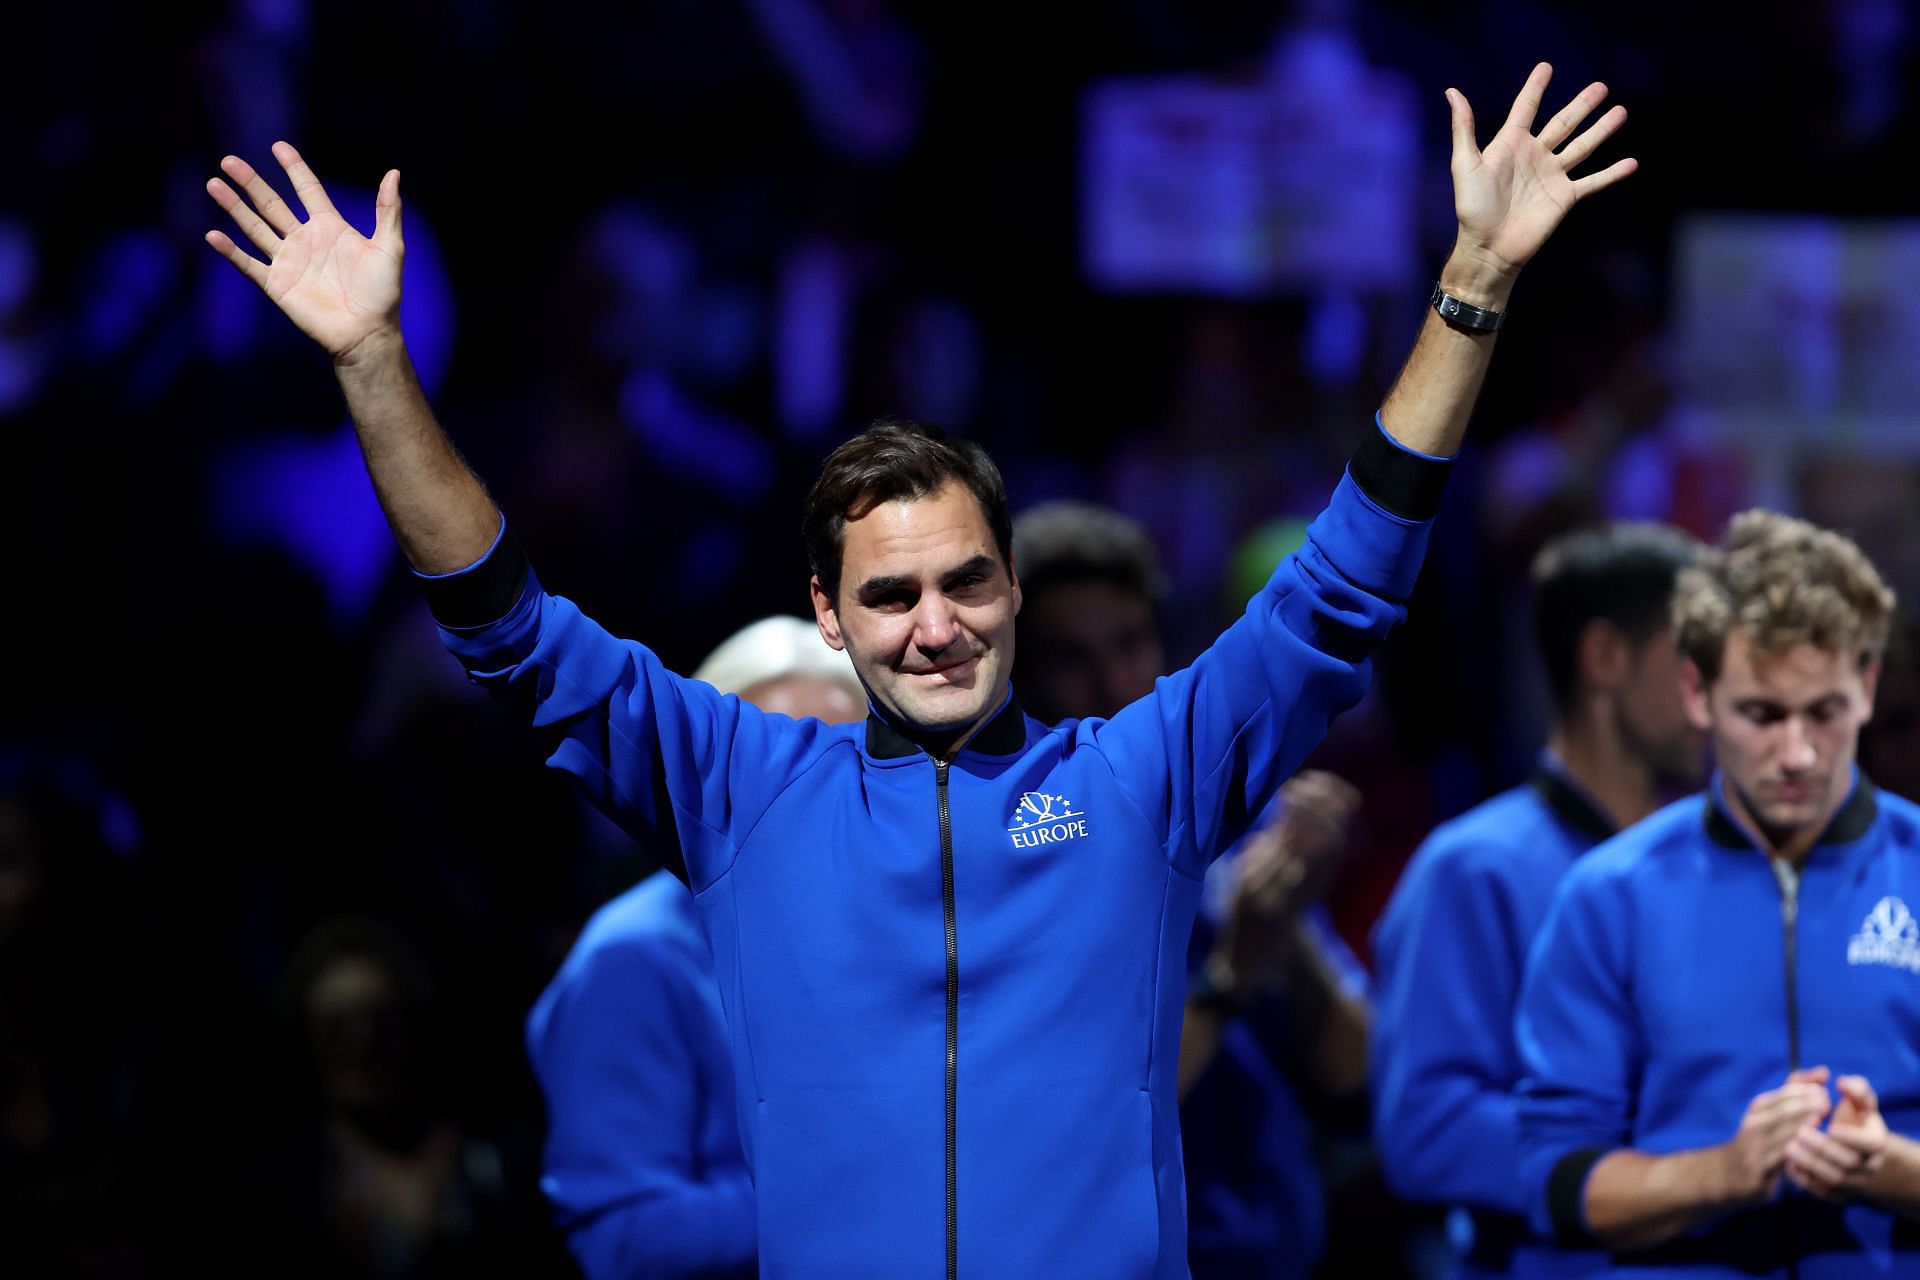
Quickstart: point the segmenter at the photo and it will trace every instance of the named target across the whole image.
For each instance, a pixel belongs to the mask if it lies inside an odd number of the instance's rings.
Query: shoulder
[[[1672,874],[1709,842],[1701,812],[1705,801],[1703,793],[1695,793],[1675,801],[1600,844],[1579,860],[1567,877],[1565,892],[1571,896],[1627,891],[1635,885]]]
[[[1902,851],[1920,854],[1920,804],[1885,790],[1877,790],[1875,795],[1888,840]]]
[[[584,980],[609,968],[627,971],[642,967],[681,968],[698,955],[696,944],[704,946],[690,891],[670,873],[660,870],[603,905],[584,925],[555,982]]]
[[[1436,827],[1413,856],[1412,871],[1444,879],[1483,878],[1501,879],[1523,874],[1541,862],[1552,862],[1559,871],[1571,855],[1565,835],[1537,793],[1529,786],[1520,786],[1499,794]]]

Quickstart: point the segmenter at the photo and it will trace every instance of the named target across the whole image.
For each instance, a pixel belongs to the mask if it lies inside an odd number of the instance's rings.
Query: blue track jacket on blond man
[[[471,569],[424,584],[447,642],[475,680],[523,699],[556,767],[573,774],[597,804],[629,828],[673,835],[711,943],[731,1043],[742,1137],[754,1175],[763,1276],[853,1280],[1185,1277],[1187,1265],[1176,1077],[1188,938],[1207,862],[1235,838],[1368,681],[1370,655],[1399,618],[1417,574],[1447,464],[1402,450],[1379,430],[1370,434],[1307,539],[1206,654],[1111,719],[1040,725],[1009,700],[950,763],[937,761],[882,717],[843,727],[770,715],[665,670],[648,648],[613,638],[566,600],[544,594],[508,538]]]
[[[1528,964],[1516,1030],[1527,1073],[1522,1089],[1523,1168],[1536,1225],[1568,1239],[1583,1236],[1585,1178],[1601,1154],[1624,1146],[1657,1155],[1723,1144],[1733,1136],[1751,1099],[1783,1084],[1791,1068],[1825,1065],[1838,1074],[1862,1074],[1875,1086],[1890,1131],[1920,1137],[1920,923],[1920,808],[1859,780],[1799,872],[1797,886],[1778,878],[1769,860],[1727,816],[1717,775],[1707,793],[1669,806],[1583,858],[1566,877]],[[1733,1213],[1648,1253],[1615,1257],[1617,1273],[1639,1277],[1790,1277],[1801,1280],[1920,1275],[1920,1225],[1864,1203],[1836,1207],[1788,1186],[1771,1204]]]

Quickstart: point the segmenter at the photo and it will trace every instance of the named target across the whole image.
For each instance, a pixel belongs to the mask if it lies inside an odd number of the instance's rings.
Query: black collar
[[[1834,815],[1827,827],[1815,842],[1815,846],[1846,843],[1864,836],[1877,818],[1876,790],[1866,776],[1857,773],[1855,786],[1849,798]],[[1708,834],[1716,843],[1731,848],[1752,849],[1755,842],[1729,817],[1721,802],[1715,800],[1715,791],[1722,785],[1720,776],[1716,774],[1708,789],[1704,802],[1704,820]]]
[[[1616,826],[1590,799],[1552,769],[1540,765],[1533,773],[1528,784],[1541,798],[1558,820],[1571,829],[1598,840],[1606,840],[1618,832]]]
[[[999,712],[968,741],[963,750],[987,755],[1002,756],[1017,754],[1027,744],[1024,715],[1016,696],[1010,691]],[[936,754],[926,742],[930,735],[916,729],[904,729],[883,718],[878,709],[871,709],[866,724],[866,750],[875,759],[897,759],[925,752],[930,756]]]

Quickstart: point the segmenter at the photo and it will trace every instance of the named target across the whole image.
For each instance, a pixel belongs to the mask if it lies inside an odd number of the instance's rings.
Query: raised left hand
[[[1536,65],[1514,102],[1506,121],[1484,149],[1477,147],[1473,111],[1459,90],[1448,88],[1453,140],[1451,167],[1460,232],[1456,252],[1467,254],[1490,272],[1511,277],[1537,253],[1575,203],[1626,178],[1638,168],[1636,159],[1620,159],[1599,172],[1575,179],[1571,174],[1627,119],[1624,107],[1614,106],[1576,137],[1574,132],[1609,93],[1603,82],[1591,83],[1535,134],[1532,127],[1553,70],[1545,62]]]

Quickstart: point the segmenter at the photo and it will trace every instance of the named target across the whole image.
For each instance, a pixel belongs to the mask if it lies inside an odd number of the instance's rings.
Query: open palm
[[[307,214],[304,221],[248,163],[232,155],[222,160],[221,169],[245,194],[245,200],[222,178],[208,181],[208,192],[267,261],[246,253],[225,232],[208,231],[206,241],[260,288],[303,331],[335,358],[346,356],[371,335],[396,328],[404,257],[397,171],[388,171],[379,188],[374,236],[364,237],[341,217],[318,180],[292,146],[280,141],[273,148]]]
[[[1634,173],[1638,162],[1628,157],[1599,172],[1575,179],[1571,173],[1626,121],[1625,109],[1617,105],[1575,138],[1575,130],[1609,92],[1604,84],[1593,82],[1535,134],[1532,126],[1553,71],[1547,63],[1537,64],[1514,103],[1507,119],[1484,150],[1477,147],[1471,106],[1458,90],[1448,89],[1453,135],[1452,170],[1462,245],[1502,271],[1520,268],[1536,254],[1576,202]]]

